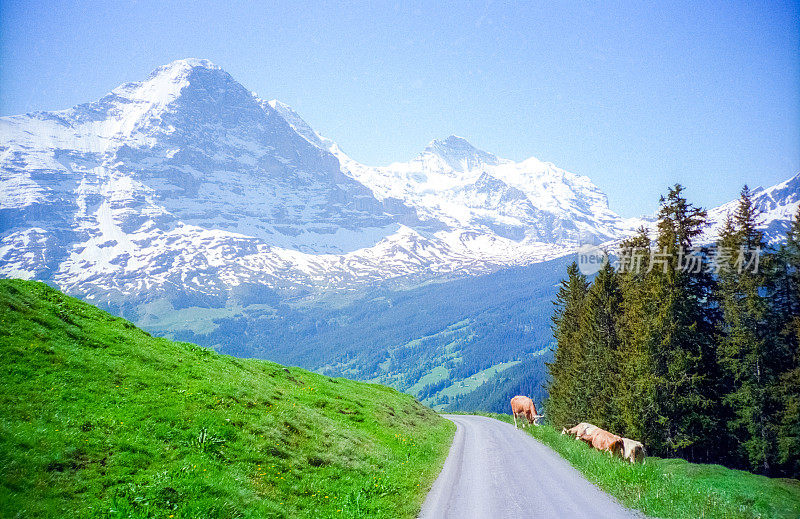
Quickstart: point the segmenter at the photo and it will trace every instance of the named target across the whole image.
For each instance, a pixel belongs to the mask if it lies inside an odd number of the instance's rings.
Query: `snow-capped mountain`
[[[797,214],[800,203],[800,172],[793,177],[783,182],[765,189],[760,186],[752,190],[753,198],[755,206],[759,212],[760,227],[764,232],[766,241],[770,244],[775,244],[784,240],[789,229],[790,223]],[[717,239],[727,217],[735,213],[739,201],[735,200],[708,211],[709,228],[704,237],[710,241]]]
[[[309,142],[332,153],[339,159],[343,172],[370,188],[378,199],[399,199],[415,209],[422,219],[441,223],[451,230],[475,230],[513,240],[517,246],[533,243],[556,243],[564,245],[590,241],[606,241],[629,229],[626,223],[608,207],[607,197],[587,177],[576,175],[534,158],[517,163],[478,149],[461,137],[451,136],[443,140],[433,140],[419,156],[408,162],[391,164],[385,167],[371,167],[360,164],[348,157],[334,142],[319,135],[288,106],[277,101],[271,101],[270,105],[281,113],[290,125]]]
[[[506,266],[532,263],[570,253],[579,243],[611,241],[629,232],[632,226],[609,209],[606,196],[586,178],[533,158],[517,163],[478,149],[457,136],[434,141],[412,161],[373,168],[352,160],[332,141],[318,134],[286,104],[259,99],[220,68],[205,60],[185,59],[158,68],[144,81],[121,85],[100,100],[58,112],[42,112],[0,118],[0,275],[49,280],[67,291],[111,301],[145,300],[163,297],[201,306],[221,297],[233,286],[250,283],[281,289],[316,290],[347,289],[390,280],[417,282],[442,276],[486,273]],[[783,218],[787,200],[796,205],[798,186],[790,182],[784,189],[770,188],[775,218]]]
[[[755,208],[758,212],[757,218],[758,228],[763,231],[765,240],[768,245],[773,246],[785,241],[792,220],[797,217],[800,206],[800,172],[786,181],[767,188],[759,187],[752,189],[751,193]],[[707,223],[698,242],[704,244],[713,244],[719,239],[719,235],[728,217],[735,215],[739,205],[739,198],[707,210]],[[657,212],[649,216],[627,220],[626,224],[628,228],[646,228],[651,239],[655,239],[657,235]],[[613,244],[617,244],[622,240],[616,240]]]

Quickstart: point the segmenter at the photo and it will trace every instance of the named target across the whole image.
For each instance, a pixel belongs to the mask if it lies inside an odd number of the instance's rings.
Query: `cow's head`
[[[539,426],[540,425],[539,420],[545,416],[542,414],[536,414],[534,415],[533,416],[533,424],[537,426]]]

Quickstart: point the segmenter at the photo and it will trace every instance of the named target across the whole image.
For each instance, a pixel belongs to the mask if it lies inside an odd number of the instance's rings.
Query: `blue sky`
[[[589,177],[609,195],[611,208],[627,217],[652,212],[667,184],[683,183],[691,200],[708,208],[736,197],[742,184],[770,186],[800,171],[800,3],[736,1],[674,2],[546,2],[402,3],[275,2],[258,7],[234,1],[173,3],[163,1],[45,2],[0,0],[0,115],[65,108],[98,98],[122,82],[140,80],[159,65],[184,57],[209,58],[263,98],[277,98],[293,106],[318,132],[335,140],[351,157],[373,166],[413,158],[430,140],[457,133],[478,147],[517,161],[532,156]]]

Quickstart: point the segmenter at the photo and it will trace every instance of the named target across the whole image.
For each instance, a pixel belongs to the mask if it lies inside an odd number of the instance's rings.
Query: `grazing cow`
[[[589,423],[583,422],[569,429],[563,428],[562,430],[562,434],[568,434],[577,439],[581,439],[585,434],[589,434],[595,429],[597,429],[597,427]]]
[[[622,455],[623,459],[626,459],[632,463],[643,462],[646,455],[646,451],[642,443],[628,438],[622,438],[623,444],[623,450]]]
[[[609,452],[613,456],[622,456],[624,445],[621,437],[597,427],[591,429],[587,429],[579,438],[599,451]]]
[[[538,420],[544,416],[539,414],[538,415],[534,402],[528,397],[519,395],[512,398],[510,402],[514,419],[515,429],[517,426],[517,416],[527,418],[528,424],[539,425]],[[525,423],[522,421],[522,427],[525,428]]]

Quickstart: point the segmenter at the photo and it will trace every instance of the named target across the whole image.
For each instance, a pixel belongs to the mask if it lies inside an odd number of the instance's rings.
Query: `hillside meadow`
[[[0,509],[1,517],[206,518],[363,517],[414,518],[446,457],[455,426],[409,396],[384,386],[328,377],[260,360],[237,359],[191,344],[155,338],[127,322],[40,283],[0,279]]]

